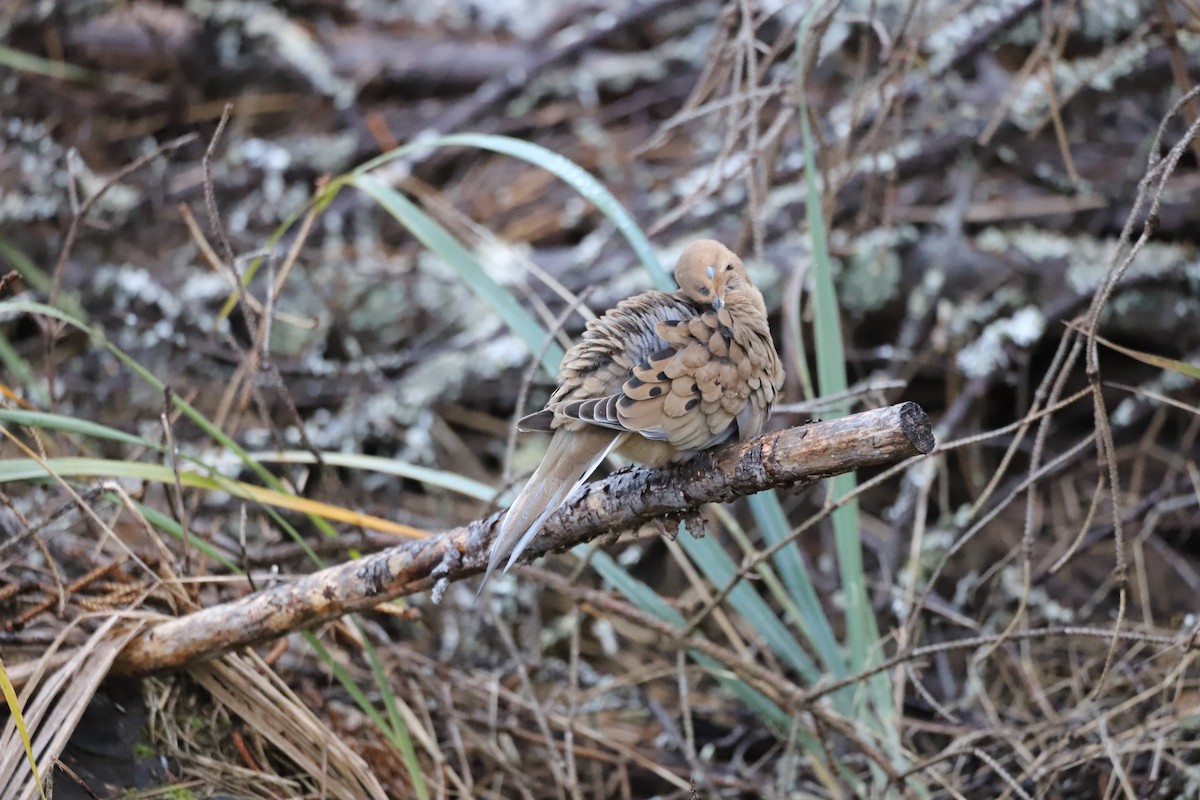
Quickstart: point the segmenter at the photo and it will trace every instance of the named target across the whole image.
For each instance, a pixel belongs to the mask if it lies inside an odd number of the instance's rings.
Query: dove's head
[[[699,240],[688,246],[681,255],[675,267],[675,277],[683,294],[698,305],[709,305],[718,310],[728,302],[731,296],[748,291],[757,294],[751,285],[743,263],[732,251],[718,242],[711,240]]]

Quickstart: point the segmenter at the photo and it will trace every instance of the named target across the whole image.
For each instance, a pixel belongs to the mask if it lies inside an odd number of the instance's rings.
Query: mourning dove
[[[680,290],[673,293],[651,290],[625,300],[588,325],[580,341],[564,355],[556,389],[544,409],[519,419],[518,429],[554,433],[543,460],[505,516],[491,550],[480,592],[502,561],[507,571],[529,545],[545,521],[590,475],[612,450],[653,467],[687,458],[731,439],[745,439],[760,433],[783,383],[784,373],[771,336],[762,295],[751,283],[741,259],[717,241],[699,240],[686,248],[673,271]]]

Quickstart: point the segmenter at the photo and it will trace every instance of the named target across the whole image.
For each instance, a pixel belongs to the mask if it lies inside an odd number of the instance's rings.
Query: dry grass
[[[771,302],[793,404],[810,399],[815,352],[801,107],[808,109],[851,380],[870,387],[855,404],[917,400],[938,422],[939,451],[894,470],[864,473],[852,497],[784,495],[787,535],[772,547],[746,508],[713,510],[706,539],[669,538],[653,527],[594,547],[590,564],[562,555],[521,571],[474,606],[472,585],[450,585],[437,605],[424,596],[141,684],[143,725],[123,746],[152,754],[159,770],[121,784],[252,797],[415,797],[413,771],[428,797],[1146,797],[1196,794],[1200,674],[1195,663],[1200,409],[1194,378],[1109,349],[1100,340],[1196,365],[1200,346],[1195,257],[1198,98],[1190,85],[1192,4],[1161,2],[1138,19],[1105,4],[879,4],[872,17],[829,5],[808,20],[741,1],[710,7],[666,2],[621,10],[578,39],[561,18],[543,35],[504,33],[436,28],[465,42],[439,87],[367,35],[379,27],[428,60],[433,37],[415,24],[245,5],[271,23],[271,37],[227,20],[254,69],[236,73],[215,57],[195,17],[139,4],[91,18],[66,12],[53,26],[19,12],[5,47],[50,59],[17,65],[6,143],[27,161],[0,161],[11,204],[0,207],[0,253],[15,270],[0,294],[0,412],[45,411],[138,435],[142,444],[5,416],[0,461],[61,465],[65,456],[169,467],[173,481],[112,475],[0,483],[0,641],[44,770],[61,758],[100,796],[111,796],[67,739],[86,745],[105,735],[85,714],[121,646],[146,622],[243,596],[253,590],[390,544],[387,536],[332,525],[188,485],[179,477],[190,457],[267,486],[228,446],[302,448],[317,462],[272,465],[279,489],[424,530],[444,530],[492,511],[497,500],[439,489],[431,481],[324,465],[320,452],[373,453],[494,486],[498,495],[536,459],[537,444],[508,442],[515,398],[545,396],[545,380],[521,386],[529,354],[453,276],[359,194],[304,216],[315,177],[343,171],[424,128],[505,132],[548,146],[599,176],[668,254],[692,236],[712,233],[747,254]],[[490,274],[546,325],[577,332],[582,317],[646,285],[609,223],[547,174],[511,157],[441,149],[405,160],[397,184],[485,260]],[[856,508],[880,646],[863,668],[831,673],[793,605],[783,551],[804,562],[839,642],[847,636],[831,521],[834,508]],[[90,336],[14,304],[31,298],[80,314],[171,390],[165,397]],[[0,739],[0,797],[36,796],[11,724]],[[753,590],[815,667],[810,677],[738,603]],[[167,68],[113,61],[110,30],[141,32]],[[616,561],[661,605],[656,614],[611,578]],[[534,81],[517,86],[497,63],[526,52]],[[309,43],[322,58],[288,60],[273,37]],[[699,566],[712,549],[731,554],[724,583]],[[216,423],[226,443],[180,412],[179,398]],[[354,49],[375,59],[363,72],[335,66]],[[288,214],[301,222],[278,243],[271,235]],[[230,126],[214,136],[225,99],[235,102]],[[93,69],[85,82],[56,62]],[[57,792],[76,785],[56,771]]]

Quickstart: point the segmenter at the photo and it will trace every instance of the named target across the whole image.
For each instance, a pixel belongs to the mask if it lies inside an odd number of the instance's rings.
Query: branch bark
[[[833,475],[931,452],[935,443],[927,415],[916,403],[904,403],[825,422],[817,422],[768,434],[701,454],[688,463],[657,469],[631,468],[587,485],[545,523],[542,535],[530,546],[528,559],[566,549],[614,531],[630,529],[656,518],[686,516],[707,502],[724,502],[771,488],[806,486]],[[132,639],[117,658],[112,671],[125,675],[140,675],[182,667],[215,657],[234,648],[254,644],[433,587],[437,582],[461,580],[482,571],[500,513],[420,541],[407,542],[239,599],[158,624]]]

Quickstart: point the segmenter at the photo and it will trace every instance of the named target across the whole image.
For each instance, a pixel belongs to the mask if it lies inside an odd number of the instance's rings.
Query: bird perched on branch
[[[612,450],[653,467],[686,459],[726,441],[751,437],[761,432],[785,377],[771,336],[762,295],[752,284],[739,257],[717,241],[699,240],[686,248],[673,271],[680,290],[673,293],[651,290],[629,298],[588,324],[581,341],[565,353],[555,391],[544,409],[518,420],[519,430],[554,433],[543,460],[507,512],[492,546],[480,592],[498,566],[511,567],[533,540],[544,522],[590,475]]]

